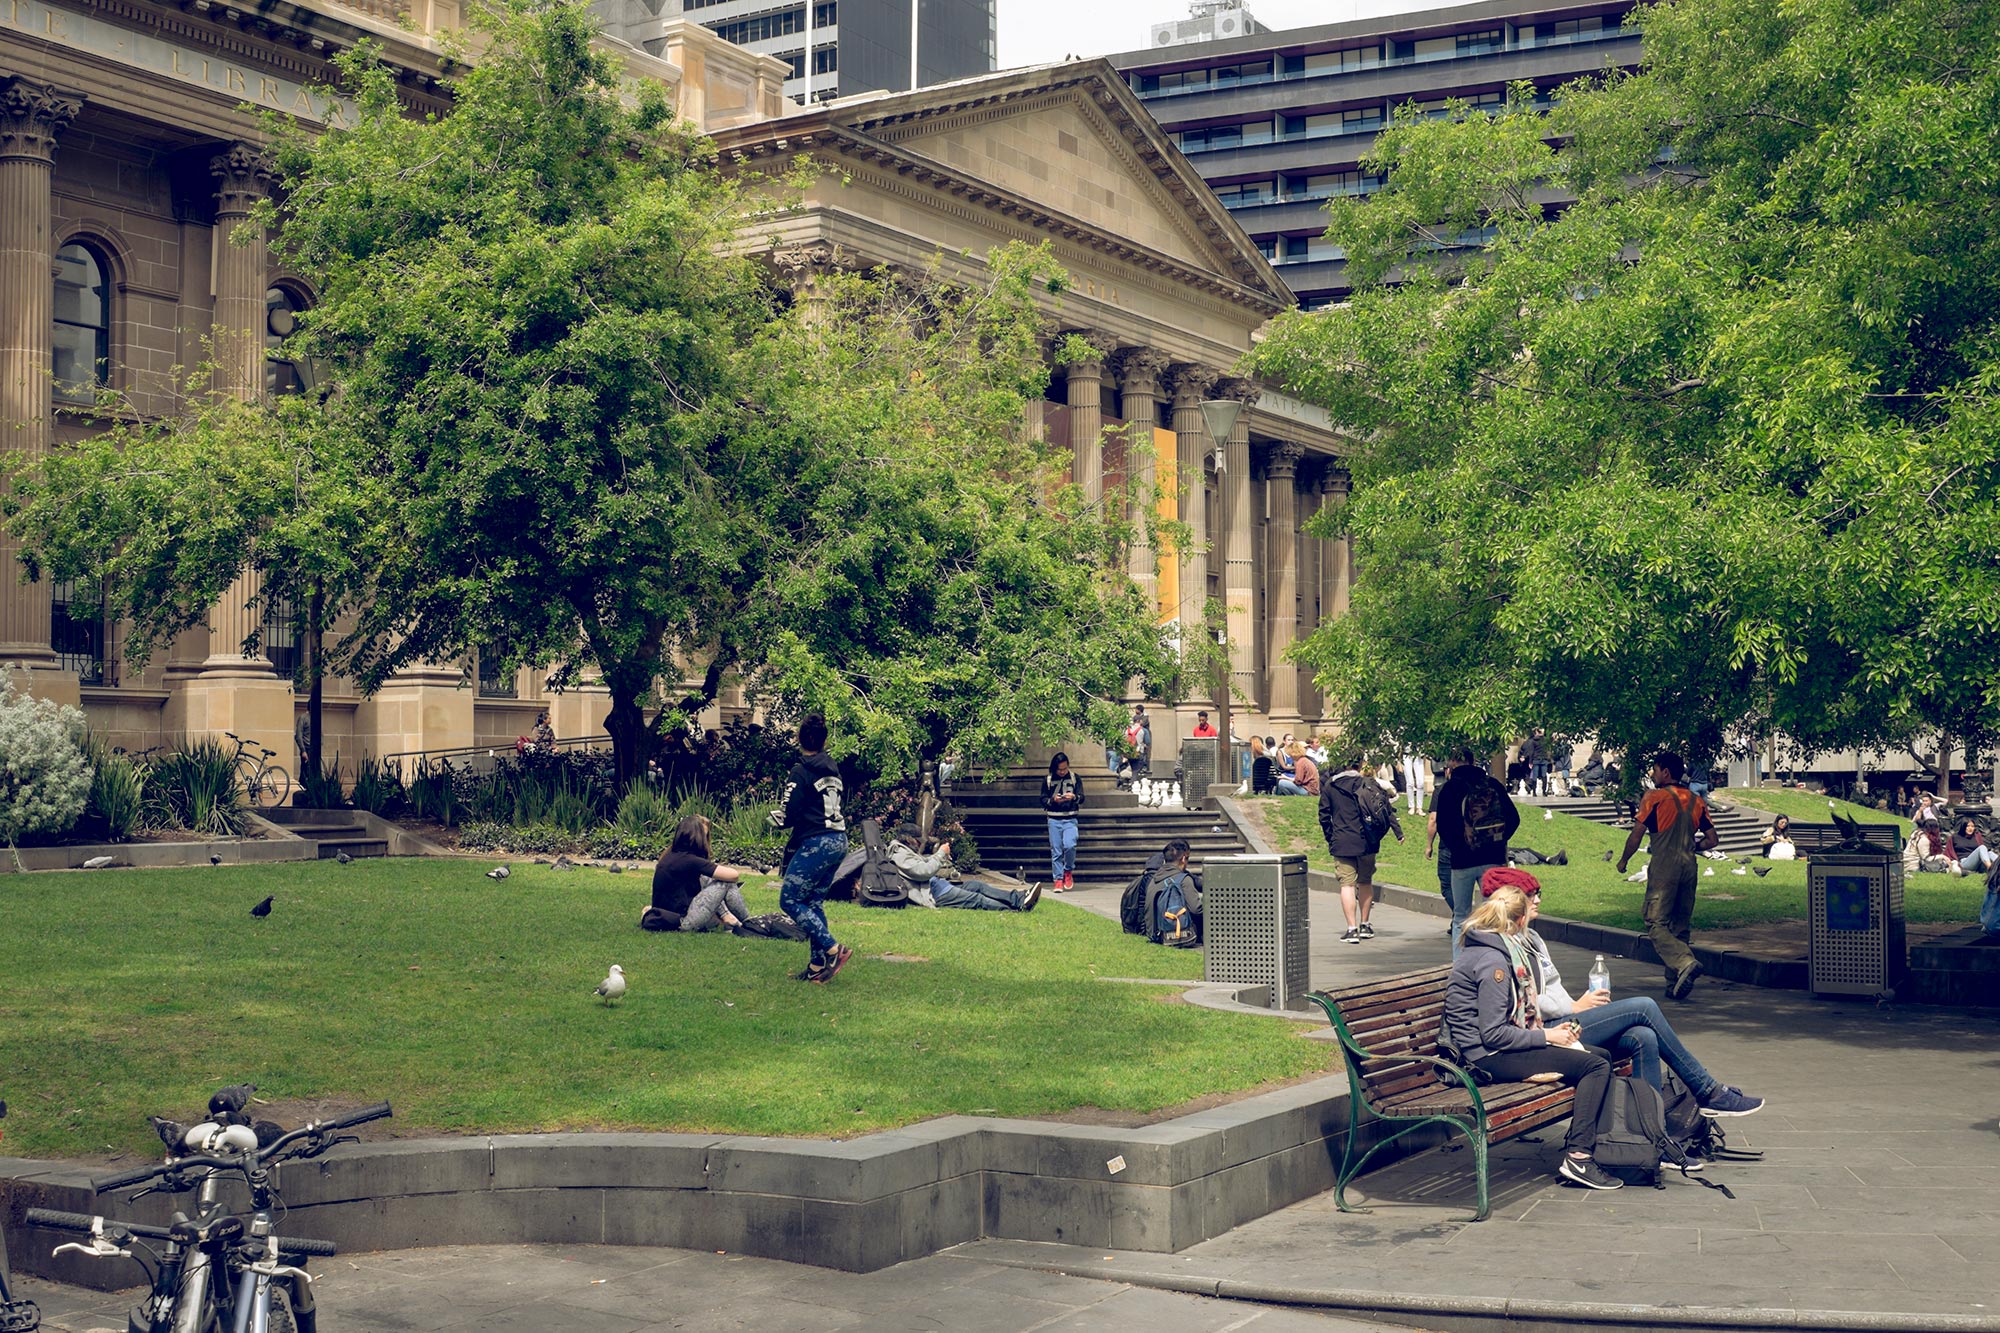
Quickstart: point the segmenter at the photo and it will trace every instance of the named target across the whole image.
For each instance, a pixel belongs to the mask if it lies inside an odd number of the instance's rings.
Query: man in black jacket
[[[1451,753],[1455,769],[1435,800],[1439,839],[1451,857],[1452,954],[1456,959],[1462,947],[1460,935],[1478,893],[1479,881],[1487,870],[1507,863],[1507,842],[1518,828],[1521,819],[1505,787],[1481,767],[1471,747],[1459,747]]]
[[[1385,834],[1393,830],[1400,843],[1406,836],[1396,816],[1393,800],[1372,777],[1362,772],[1363,757],[1358,752],[1344,758],[1342,771],[1321,782],[1319,818],[1340,886],[1342,905],[1347,924],[1342,942],[1357,944],[1376,934],[1368,919],[1374,899],[1373,877],[1379,846]]]

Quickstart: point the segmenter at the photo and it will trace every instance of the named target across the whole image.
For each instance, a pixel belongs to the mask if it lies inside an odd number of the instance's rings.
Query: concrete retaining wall
[[[114,867],[168,868],[207,865],[212,854],[220,854],[228,864],[287,862],[313,858],[314,846],[257,814],[250,815],[251,826],[262,837],[167,843],[84,844],[20,849],[21,862],[28,871],[78,869],[88,860],[107,855],[114,858]],[[0,851],[0,871],[14,872],[13,859]]]
[[[839,1142],[680,1134],[563,1134],[420,1140],[343,1147],[318,1160],[281,1168],[285,1233],[326,1239],[353,1250],[528,1242],[655,1245],[721,1250],[857,1271],[871,1271],[979,1237],[1053,1241],[1112,1249],[1176,1252],[1332,1187],[1347,1126],[1346,1079],[1342,1074],[1146,1127],[1128,1129],[960,1116]],[[140,1281],[133,1264],[50,1258],[62,1235],[22,1225],[23,1210],[36,1206],[165,1222],[170,1201],[92,1197],[86,1170],[74,1164],[0,1158],[0,1214],[15,1267],[56,1280],[107,1289]],[[1408,1152],[1437,1142],[1413,1135]]]

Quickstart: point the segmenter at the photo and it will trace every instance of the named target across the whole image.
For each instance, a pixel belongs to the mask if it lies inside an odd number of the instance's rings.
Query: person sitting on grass
[[[1321,792],[1321,776],[1317,766],[1301,743],[1295,741],[1286,749],[1291,766],[1290,775],[1280,778],[1275,785],[1279,795],[1300,795],[1317,797]]]
[[[1950,873],[1952,863],[1948,853],[1950,842],[1943,834],[1937,821],[1933,819],[1922,824],[1904,847],[1904,867],[1907,874],[1924,873]]]
[[[1976,820],[1966,816],[1959,823],[1949,841],[1948,853],[1953,863],[1953,873],[1961,875],[1975,873],[1982,875],[2000,861],[1985,843]]]
[[[1769,860],[1797,860],[1796,846],[1791,837],[1791,822],[1788,815],[1779,814],[1770,826],[1766,828],[1760,838],[1761,853]]]
[[[1571,1118],[1557,1172],[1563,1179],[1597,1191],[1619,1189],[1624,1182],[1602,1170],[1594,1160],[1597,1124],[1611,1079],[1612,1065],[1606,1053],[1586,1047],[1576,1022],[1547,1027],[1538,1004],[1537,964],[1525,938],[1528,915],[1528,898],[1516,887],[1501,887],[1472,910],[1464,923],[1462,946],[1452,965],[1444,1003],[1444,1033],[1461,1062],[1498,1082],[1520,1082],[1540,1074],[1557,1074],[1558,1081],[1575,1089]]]
[[[1696,1098],[1704,1115],[1715,1117],[1748,1115],[1762,1108],[1764,1102],[1714,1078],[1685,1047],[1653,998],[1643,995],[1614,1000],[1608,991],[1588,991],[1574,999],[1567,991],[1547,945],[1533,928],[1539,918],[1542,890],[1537,880],[1525,871],[1494,870],[1486,874],[1481,888],[1489,896],[1511,883],[1527,897],[1526,929],[1523,936],[1538,965],[1537,1005],[1545,1024],[1574,1019],[1586,1045],[1610,1051],[1614,1057],[1631,1056],[1635,1074],[1658,1090],[1664,1087],[1662,1064],[1671,1069]]]
[[[1039,882],[1026,890],[1004,891],[972,878],[956,885],[941,872],[950,858],[951,844],[946,841],[927,857],[918,850],[923,840],[915,824],[905,823],[897,827],[889,846],[890,858],[909,885],[910,900],[920,906],[982,910],[1032,911],[1042,893]]]
[[[750,915],[738,885],[749,872],[735,866],[719,865],[711,859],[710,820],[701,816],[689,816],[681,821],[669,849],[655,865],[651,902],[639,921],[643,929],[701,932],[719,925],[733,926]]]

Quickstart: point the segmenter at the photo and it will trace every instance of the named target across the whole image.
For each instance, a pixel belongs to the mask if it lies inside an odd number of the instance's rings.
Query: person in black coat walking
[[[1357,943],[1374,938],[1375,931],[1369,920],[1375,893],[1373,882],[1377,854],[1383,837],[1392,830],[1400,843],[1406,838],[1396,814],[1394,802],[1375,779],[1362,771],[1363,757],[1357,753],[1346,756],[1341,772],[1321,782],[1318,816],[1340,886],[1342,906],[1347,925],[1342,942]]]

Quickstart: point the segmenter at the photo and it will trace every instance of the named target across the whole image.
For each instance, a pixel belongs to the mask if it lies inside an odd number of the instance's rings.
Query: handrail
[[[513,745],[477,745],[443,749],[396,752],[380,756],[380,762],[387,764],[394,760],[399,774],[404,771],[406,760],[416,760],[419,764],[435,761],[448,761],[456,757],[471,758],[487,757],[498,758],[503,750],[512,754]],[[559,738],[551,742],[534,743],[537,750],[552,747],[556,749],[588,748],[611,744],[612,738],[607,733],[584,737]]]

